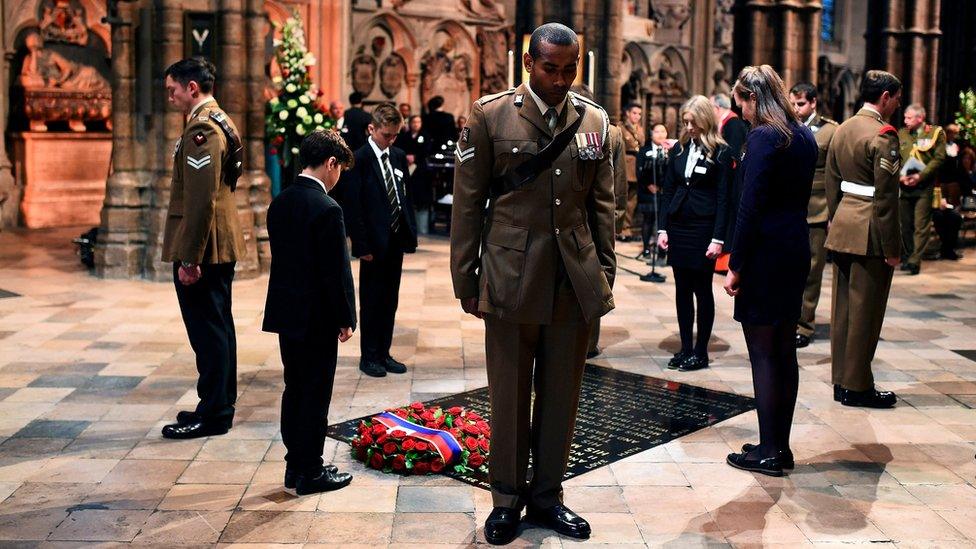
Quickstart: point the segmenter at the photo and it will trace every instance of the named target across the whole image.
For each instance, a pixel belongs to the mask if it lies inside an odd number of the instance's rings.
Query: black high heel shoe
[[[738,469],[753,472],[760,473],[768,476],[781,477],[785,475],[784,469],[779,457],[774,457],[758,459],[749,458],[746,453],[732,453],[727,456],[727,463],[731,466]]]
[[[793,454],[791,450],[780,450],[777,457],[780,459],[783,469],[795,469],[795,463]],[[747,443],[742,446],[742,453],[748,453],[759,447],[755,444]]]

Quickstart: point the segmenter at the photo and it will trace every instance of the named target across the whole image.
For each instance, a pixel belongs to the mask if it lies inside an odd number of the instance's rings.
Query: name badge
[[[707,173],[707,171],[706,167],[702,166],[697,166],[693,169],[694,173],[703,174]]]
[[[394,168],[393,173],[394,171],[395,176],[399,179],[403,177],[403,173],[400,169]]]

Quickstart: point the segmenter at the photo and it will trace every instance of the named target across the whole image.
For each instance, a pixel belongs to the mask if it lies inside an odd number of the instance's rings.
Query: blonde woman
[[[683,130],[679,143],[671,150],[669,164],[665,173],[658,245],[668,252],[668,263],[673,269],[676,292],[676,305],[682,349],[669,361],[668,368],[682,371],[691,371],[708,367],[709,362],[707,349],[714,320],[714,302],[712,282],[716,258],[722,253],[727,221],[727,197],[731,183],[733,159],[729,148],[719,133],[712,106],[707,98],[699,95],[691,98],[682,107],[680,113]],[[692,330],[695,319],[697,301],[697,338],[692,346]]]
[[[734,318],[742,324],[752,369],[761,442],[744,446],[741,453],[730,454],[726,460],[732,467],[774,476],[781,476],[794,465],[789,439],[798,386],[798,368],[794,338],[810,263],[809,233],[806,216],[818,150],[813,134],[798,118],[781,79],[769,65],[743,68],[733,89],[736,103],[742,108],[743,116],[751,125],[737,175],[742,193],[739,204],[725,291],[736,298]]]

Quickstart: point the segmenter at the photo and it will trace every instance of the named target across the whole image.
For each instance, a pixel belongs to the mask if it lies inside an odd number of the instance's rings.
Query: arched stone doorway
[[[413,33],[399,16],[391,13],[382,13],[368,20],[354,30],[353,35],[356,39],[352,49],[350,72],[352,89],[363,94],[367,103],[389,102],[414,104],[416,97],[415,85],[418,80],[417,63],[415,54],[417,43]]]

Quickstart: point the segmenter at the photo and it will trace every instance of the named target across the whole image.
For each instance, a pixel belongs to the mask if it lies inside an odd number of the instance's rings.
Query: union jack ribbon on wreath
[[[445,464],[450,464],[461,457],[463,450],[460,444],[454,436],[447,431],[425,427],[414,423],[389,412],[383,412],[373,418],[373,421],[384,425],[388,432],[395,430],[402,430],[409,436],[423,441],[431,445],[438,453]]]

